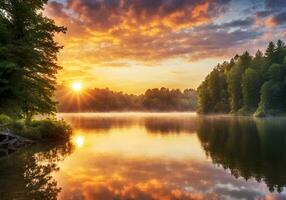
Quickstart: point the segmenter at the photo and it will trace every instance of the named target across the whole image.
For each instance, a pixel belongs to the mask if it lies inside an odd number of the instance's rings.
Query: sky
[[[246,50],[253,54],[259,49],[264,51],[268,43],[279,39],[286,40],[286,0],[50,0],[44,11],[45,15],[55,20],[57,24],[68,28],[67,34],[55,36],[57,41],[64,46],[59,55],[58,62],[63,68],[58,77],[59,83],[69,85],[75,82],[81,82],[85,88],[109,88],[113,90],[136,94],[143,93],[147,88],[164,87],[185,89],[192,88],[196,89],[215,65],[231,58],[237,54],[241,54]]]

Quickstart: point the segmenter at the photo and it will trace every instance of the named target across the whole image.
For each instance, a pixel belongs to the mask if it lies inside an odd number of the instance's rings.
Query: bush
[[[39,135],[41,140],[62,140],[67,139],[70,137],[71,133],[71,127],[63,120],[59,120],[59,121],[52,119],[47,119],[38,121],[33,121],[28,125],[27,126],[27,132],[30,133],[32,134],[30,135]]]
[[[5,115],[0,115],[0,127],[4,128],[8,128],[11,132],[13,134],[30,139],[39,141],[56,140],[65,140],[69,139],[72,131],[71,132],[71,127],[63,120],[48,119],[40,120],[35,120],[27,124],[26,124],[24,120],[14,120]]]
[[[23,135],[24,137],[24,133],[26,132],[26,127],[24,121],[20,120],[14,120],[10,122],[7,126],[11,132],[13,134],[22,136]]]
[[[10,117],[9,117],[5,115],[1,114],[0,117],[0,125],[6,125],[10,123],[11,121]]]

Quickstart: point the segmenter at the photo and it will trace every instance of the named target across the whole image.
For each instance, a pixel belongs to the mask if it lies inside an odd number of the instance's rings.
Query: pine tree
[[[269,63],[272,63],[274,60],[275,48],[276,48],[273,42],[270,42],[266,50],[265,55],[266,56]]]
[[[280,64],[282,64],[284,60],[285,52],[286,54],[285,49],[286,51],[285,47],[285,43],[281,40],[278,40],[277,43],[275,51],[275,61],[273,62]]]

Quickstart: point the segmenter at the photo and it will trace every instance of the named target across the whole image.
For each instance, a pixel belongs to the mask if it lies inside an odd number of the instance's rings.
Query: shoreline
[[[185,116],[196,117],[210,117],[229,118],[237,118],[262,119],[273,119],[286,118],[286,114],[278,115],[270,115],[261,117],[252,115],[231,114],[217,113],[219,114],[202,114],[195,112],[190,111],[182,112],[178,111],[170,112],[154,112],[134,111],[126,111],[121,112],[115,111],[111,111],[109,112],[71,112],[65,113],[67,112],[62,112],[56,113],[57,119],[63,119],[64,116],[70,116],[97,117],[138,117],[143,116],[149,117],[147,116],[153,117],[151,116],[166,117],[179,117],[183,115]]]

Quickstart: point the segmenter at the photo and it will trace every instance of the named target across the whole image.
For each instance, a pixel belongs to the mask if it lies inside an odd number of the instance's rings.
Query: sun
[[[72,83],[72,87],[71,85],[73,91],[78,92],[82,89],[82,83],[78,82],[76,82]]]

